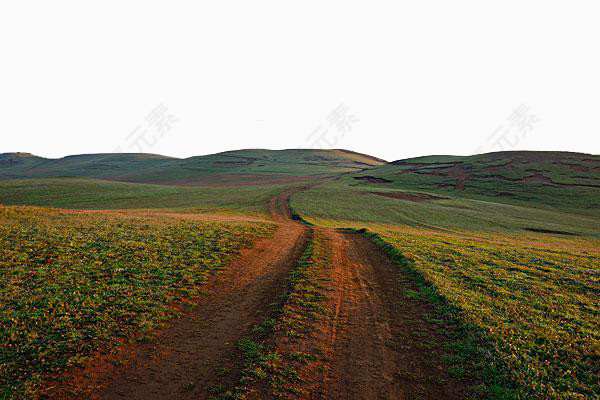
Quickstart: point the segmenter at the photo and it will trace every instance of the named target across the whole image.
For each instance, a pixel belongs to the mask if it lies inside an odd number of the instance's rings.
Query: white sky
[[[391,160],[430,154],[472,154],[476,151],[494,151],[492,144],[505,133],[504,149],[523,150],[562,150],[600,153],[600,1],[364,1],[138,1],[5,1],[0,2],[0,152],[24,151],[47,157],[60,157],[71,154],[109,152],[121,145],[122,151],[138,152],[132,132],[139,126],[138,134],[148,128],[141,151],[183,157],[243,148],[278,148],[315,147],[316,133],[309,142],[307,138],[319,125],[331,147],[350,149]],[[146,115],[160,103],[177,119],[161,138],[155,126],[147,127]],[[327,132],[329,114],[341,103],[348,107],[346,122],[352,114],[357,118],[342,138],[335,124]],[[523,103],[528,109],[529,125],[510,124],[507,117]]]

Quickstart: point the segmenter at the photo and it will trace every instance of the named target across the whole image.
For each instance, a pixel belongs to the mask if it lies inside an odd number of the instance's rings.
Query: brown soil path
[[[316,351],[324,355],[323,360],[308,366],[301,374],[303,382],[299,388],[307,399],[461,399],[467,397],[467,385],[450,378],[440,360],[444,340],[433,325],[426,321],[425,314],[435,312],[431,307],[407,296],[407,290],[415,290],[414,282],[400,270],[377,246],[364,236],[355,233],[323,229],[330,240],[332,251],[331,267],[325,272],[324,278],[329,280],[327,307],[331,316],[318,322],[317,332],[306,342],[297,344],[299,351]]]
[[[271,304],[283,292],[287,275],[303,251],[307,238],[307,228],[291,220],[287,201],[296,188],[280,194],[271,201],[270,208],[273,218],[280,226],[272,238],[257,241],[252,249],[247,249],[220,274],[210,279],[206,286],[207,296],[201,299],[197,308],[184,318],[174,321],[152,343],[133,347],[132,361],[123,366],[115,366],[106,362],[92,363],[72,377],[69,385],[58,385],[56,389],[46,391],[46,396],[51,398],[124,399],[207,399],[209,386],[220,383],[217,368],[222,367],[238,339],[250,333],[253,327],[264,320],[271,310]]]

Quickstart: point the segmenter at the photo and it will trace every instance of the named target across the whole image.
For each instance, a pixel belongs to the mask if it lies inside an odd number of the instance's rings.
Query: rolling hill
[[[537,204],[569,209],[590,210],[600,209],[600,156],[580,153],[515,151],[491,153],[465,157],[453,156],[429,156],[395,161],[369,170],[368,174],[352,174],[353,185],[414,191],[423,191],[442,197],[471,198],[511,204]],[[410,193],[404,196],[413,196],[413,200],[430,201],[436,198],[425,195]]]
[[[0,179],[13,179],[55,177],[81,177],[128,182],[170,184],[224,184],[281,183],[306,177],[320,176],[357,171],[377,165],[382,165],[385,161],[365,155],[345,150],[274,150],[248,149],[180,159],[150,154],[133,154],[135,153],[74,155],[58,159],[47,159],[24,153],[6,153],[0,155]]]

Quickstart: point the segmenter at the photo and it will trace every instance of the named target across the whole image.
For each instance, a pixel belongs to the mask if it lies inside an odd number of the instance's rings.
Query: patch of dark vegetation
[[[528,228],[524,228],[524,230],[533,232],[549,234],[554,234],[567,235],[578,236],[578,234],[570,232],[557,230],[553,230],[538,228],[534,228],[526,227]]]
[[[499,192],[494,195],[497,197],[515,197],[516,195],[514,193],[508,192]]]
[[[425,202],[437,200],[443,200],[450,199],[447,197],[439,196],[428,194],[423,193],[407,192],[369,192],[372,194],[385,197],[416,202]]]
[[[293,220],[298,221],[303,224],[309,226],[313,226],[313,224],[304,219],[295,209],[291,207],[291,206],[288,199],[288,208],[290,211],[290,215],[292,219]]]
[[[371,176],[362,176],[358,177],[354,177],[354,179],[364,181],[366,181],[370,183],[392,183],[393,181],[383,178]]]
[[[296,212],[292,212],[291,215],[292,220],[298,221],[303,224],[308,226],[312,226],[313,224],[307,221],[303,218]]]

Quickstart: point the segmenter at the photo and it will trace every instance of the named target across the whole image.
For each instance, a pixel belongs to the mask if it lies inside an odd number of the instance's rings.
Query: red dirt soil
[[[234,350],[235,343],[242,337],[251,333],[252,328],[266,318],[271,310],[271,305],[285,289],[286,278],[304,249],[307,238],[307,227],[291,220],[287,201],[294,190],[289,190],[271,200],[270,208],[274,220],[280,225],[272,238],[256,241],[252,249],[246,249],[220,274],[211,278],[206,285],[206,296],[199,300],[197,309],[183,318],[171,322],[170,326],[160,332],[151,344],[128,345],[115,356],[97,355],[83,368],[77,368],[64,375],[66,382],[49,382],[43,392],[44,398],[63,399],[209,399],[208,387],[220,383],[216,369],[223,366],[228,353]],[[130,358],[126,365],[115,365],[117,360]]]
[[[332,297],[335,310],[329,335],[332,352],[331,371],[325,376],[323,398],[332,399],[455,399],[464,397],[465,387],[449,379],[434,352],[419,346],[426,338],[435,338],[434,328],[423,320],[424,313],[433,311],[428,307],[408,298],[403,291],[413,286],[410,278],[401,275],[395,265],[368,239],[358,234],[330,232],[333,249],[333,261],[334,269],[332,286],[338,289]],[[443,343],[438,337],[433,343]]]

